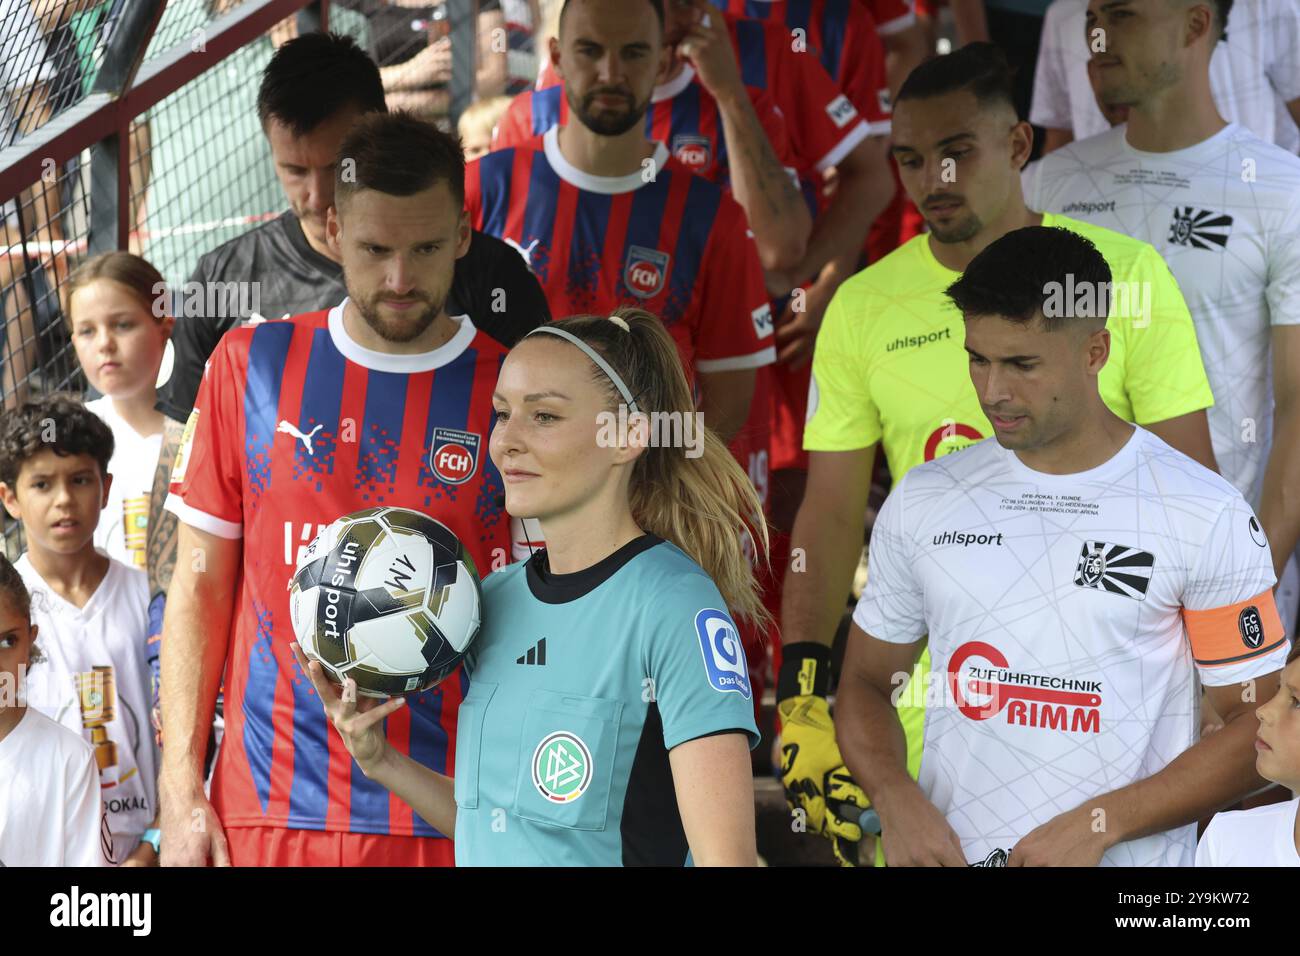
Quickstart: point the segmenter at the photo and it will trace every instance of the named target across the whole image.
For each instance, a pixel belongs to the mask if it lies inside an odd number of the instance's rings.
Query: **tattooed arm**
[[[165,416],[162,445],[152,487],[147,532],[146,558],[150,595],[165,594],[170,584],[176,560],[177,517],[163,508],[168,492],[173,465],[185,426]]]

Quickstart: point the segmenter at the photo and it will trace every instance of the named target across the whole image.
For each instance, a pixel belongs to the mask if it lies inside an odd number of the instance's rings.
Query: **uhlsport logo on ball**
[[[296,638],[308,658],[317,660],[335,682],[351,677],[362,695],[379,698],[420,691],[436,685],[457,667],[480,629],[481,590],[474,562],[453,532],[435,519],[408,509],[379,507],[353,513],[333,522],[305,549],[289,584],[291,620]]]

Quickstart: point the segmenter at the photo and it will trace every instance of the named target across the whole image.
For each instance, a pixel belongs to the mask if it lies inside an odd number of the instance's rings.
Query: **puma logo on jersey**
[[[277,427],[277,433],[286,433],[291,435],[296,439],[302,441],[308,455],[314,455],[312,439],[323,426],[322,424],[318,424],[308,434],[303,434],[296,426],[285,420],[281,420]]]
[[[1198,210],[1188,206],[1175,208],[1168,236],[1168,242],[1198,249],[1215,250],[1221,251],[1226,247],[1233,220],[1232,216],[1205,210]]]
[[[507,237],[503,240],[518,252],[524,260],[527,267],[532,271],[532,265],[531,258],[540,240],[535,238],[526,248],[511,238]]]

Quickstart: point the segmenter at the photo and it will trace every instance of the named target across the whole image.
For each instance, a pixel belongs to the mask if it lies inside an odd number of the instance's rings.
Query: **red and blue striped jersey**
[[[727,152],[721,113],[716,101],[698,80],[689,63],[676,79],[655,88],[646,116],[645,131],[647,139],[665,143],[674,159],[698,175],[725,186],[728,182]],[[544,133],[552,127],[567,125],[569,111],[562,84],[543,89],[527,91],[514,98],[493,133],[493,150],[521,144]],[[747,90],[753,108],[779,162],[793,171],[795,164],[784,117],[775,107],[770,94],[763,90]]]
[[[822,66],[817,57],[794,51],[789,31],[781,25],[736,17],[724,12],[739,64],[743,83],[748,87],[768,91],[785,118],[800,175],[821,174],[836,164],[872,133],[871,125],[885,120],[884,114],[863,116]]]
[[[784,26],[795,48],[815,50],[823,67],[868,122],[873,135],[886,135],[889,131],[890,98],[885,66],[885,50],[866,0],[712,0],[714,5],[736,16]]]
[[[466,546],[482,574],[509,561],[509,521],[502,504],[503,482],[488,456],[492,393],[506,350],[461,317],[456,335],[440,348],[419,355],[388,355],[363,348],[347,334],[340,307],[232,330],[223,338],[209,362],[177,459],[167,505],[184,523],[221,537],[244,539],[224,677],[225,731],[210,792],[213,805],[225,827],[265,826],[397,835],[439,836],[407,805],[363,776],[328,722],[318,697],[293,657],[287,586],[302,551],[322,527],[347,513],[382,504],[424,512],[448,526]],[[456,714],[467,684],[459,670],[436,688],[414,696],[385,722],[390,745],[440,773],[454,768]]]
[[[912,26],[916,21],[915,4],[914,0],[865,0],[881,36],[893,35]]]
[[[877,131],[888,132],[887,113],[860,115],[854,103],[844,94],[816,57],[794,51],[790,33],[783,25],[738,17],[723,11],[745,88],[750,92],[766,92],[785,120],[795,168],[803,178],[822,173],[839,162],[873,132],[868,123],[887,123]],[[562,82],[546,59],[536,84],[540,90]]]
[[[888,31],[878,25],[880,17],[889,17],[890,33],[908,27],[915,19],[907,0],[711,0],[715,5],[733,15],[784,27],[792,43],[815,51],[826,71],[867,121],[873,136],[889,134],[891,107],[882,35]],[[895,198],[873,224],[866,243],[869,259],[874,262],[898,246],[904,233],[903,219],[906,199],[891,162],[891,174],[895,179]],[[827,205],[820,178],[814,177],[804,180],[803,192],[814,217]]]
[[[756,248],[747,232],[743,211],[723,190],[672,160],[662,142],[645,169],[622,177],[598,177],[578,170],[561,155],[556,126],[543,135],[518,146],[492,152],[466,166],[466,206],[475,227],[518,248],[542,284],[553,316],[607,312],[621,305],[635,305],[658,315],[673,336],[688,374],[761,367],[774,361],[771,313]]]

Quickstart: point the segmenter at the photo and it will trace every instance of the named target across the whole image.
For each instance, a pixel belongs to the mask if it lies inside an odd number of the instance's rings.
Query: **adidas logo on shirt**
[[[546,638],[542,638],[523,655],[516,659],[516,664],[527,665],[533,665],[544,666],[546,663]]]

